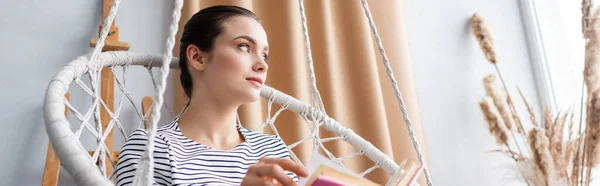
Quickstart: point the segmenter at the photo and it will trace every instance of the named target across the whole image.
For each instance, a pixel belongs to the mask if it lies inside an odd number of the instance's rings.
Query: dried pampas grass
[[[484,114],[486,121],[488,125],[489,132],[496,138],[496,144],[504,146],[508,146],[508,130],[504,123],[500,114],[496,108],[491,98],[487,96],[480,101],[480,108]]]
[[[508,104],[507,101],[507,94],[505,90],[499,87],[496,81],[496,76],[492,74],[485,76],[483,81],[485,89],[487,96],[491,97],[494,103],[501,115],[505,125],[507,129],[512,131],[516,129],[515,122]]]
[[[586,120],[588,121],[587,126],[587,132],[586,137],[587,145],[588,161],[587,166],[592,167],[600,163],[600,91],[595,91],[593,95],[592,99],[590,103],[589,117],[591,117]]]
[[[569,178],[571,186],[572,185],[578,185],[580,178],[582,167],[580,163],[578,162],[581,162],[581,156],[579,148],[581,143],[582,138],[576,138],[576,140],[572,141],[571,145],[568,147],[569,156],[574,156],[573,157],[572,159],[569,157],[567,162],[571,163],[570,170],[571,170],[571,174]]]
[[[585,39],[589,38],[590,32],[590,27],[592,20],[591,16],[592,6],[593,5],[592,0],[583,0],[582,3],[582,21],[581,19],[582,25],[582,32]]]
[[[545,181],[546,185],[548,185],[548,180],[553,177],[554,169],[554,163],[551,155],[549,151],[549,140],[545,133],[543,129],[539,128],[535,128],[530,131],[528,135],[529,145],[531,149],[532,153],[533,161],[541,173]]]
[[[568,163],[564,161],[565,151],[564,153],[565,148],[564,135],[567,118],[570,112],[566,112],[561,115],[559,115],[555,121],[555,125],[554,130],[552,134],[548,136],[550,142],[549,149],[550,153],[553,158],[555,167],[566,167],[565,163]],[[568,173],[564,170],[557,169],[555,174],[559,174],[559,177],[567,177]]]
[[[524,96],[519,87],[518,90],[518,91],[527,109],[530,119],[530,120],[535,127],[539,126],[535,118],[535,114],[532,108]]]
[[[476,14],[473,14],[470,20],[470,24],[472,32],[474,35],[485,55],[486,59],[490,62],[494,64],[497,62],[496,53],[494,50],[493,43],[493,39],[488,28],[486,23],[483,18],[479,13],[474,13]]]
[[[532,186],[564,186],[569,185],[567,180],[562,178],[554,177],[548,179],[550,180],[546,180],[542,173],[538,168],[535,162],[531,160],[527,160],[525,161],[521,161],[516,163],[511,169],[514,171],[514,175],[521,178],[521,180],[527,183]]]
[[[493,38],[485,21],[482,16],[478,13],[474,13],[471,17],[469,22],[471,30],[473,34],[484,54],[487,60],[492,63],[495,67],[497,71],[503,86],[498,89],[504,89],[505,104],[501,104],[502,108],[499,107],[500,111],[504,118],[503,118],[508,128],[515,131],[520,134],[524,134],[524,129],[522,125],[521,121],[516,111],[515,107],[511,98],[508,94],[508,90],[500,72],[497,62],[498,62],[496,52],[493,46]],[[504,109],[504,105],[507,105],[508,111]],[[499,105],[496,102],[496,97],[492,96],[494,99],[496,104]],[[503,116],[508,116],[513,117],[510,119],[505,117]]]
[[[594,12],[593,19],[593,23],[589,29],[590,31],[588,37],[589,39],[586,45],[585,52],[585,63],[584,76],[586,84],[588,90],[588,94],[597,91],[600,86],[600,32],[600,12],[598,9]]]
[[[581,94],[582,103],[586,101],[586,111],[582,107],[579,117],[578,123],[573,119],[575,110],[571,109],[564,110],[556,114],[546,108],[539,123],[536,120],[535,113],[520,89],[518,91],[527,109],[530,122],[533,129],[525,132],[522,120],[518,115],[499,69],[489,29],[479,13],[475,13],[470,19],[471,29],[486,57],[495,67],[497,74],[493,75],[486,75],[483,79],[486,95],[479,103],[488,124],[489,131],[501,148],[489,152],[500,153],[512,157],[515,161],[513,174],[524,180],[528,185],[577,186],[589,186],[593,177],[596,173],[591,171],[600,165],[600,10],[593,7],[593,2],[589,0],[582,0],[582,33],[586,39],[585,54],[584,84],[587,89],[587,100],[584,96],[585,90]],[[521,151],[516,137],[522,137],[530,152],[525,154]],[[511,150],[511,145],[517,145],[518,153]],[[496,83],[496,75],[502,82],[501,87]],[[515,143],[508,143],[509,134],[513,138]],[[582,119],[585,111],[586,117]]]

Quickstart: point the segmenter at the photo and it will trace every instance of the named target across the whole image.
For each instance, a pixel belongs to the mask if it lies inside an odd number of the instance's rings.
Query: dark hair
[[[188,69],[187,48],[190,45],[194,45],[204,52],[211,52],[214,46],[214,42],[217,36],[219,36],[224,30],[222,24],[232,18],[238,16],[244,16],[252,18],[260,22],[257,16],[249,10],[238,6],[222,5],[218,5],[205,8],[193,15],[186,23],[183,30],[180,41],[180,55],[179,66],[181,71],[180,80],[186,95],[191,98],[192,88],[193,88],[192,79]]]

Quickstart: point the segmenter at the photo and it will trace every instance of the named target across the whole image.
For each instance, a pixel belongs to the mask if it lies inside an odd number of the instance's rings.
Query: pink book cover
[[[424,168],[424,167],[422,164],[414,175],[409,183],[409,185],[411,185],[415,183],[416,183],[416,182],[419,177],[419,176],[422,172]]]
[[[335,180],[323,175],[321,175],[316,178],[316,179],[312,184],[311,186],[346,186],[346,185],[336,180]]]

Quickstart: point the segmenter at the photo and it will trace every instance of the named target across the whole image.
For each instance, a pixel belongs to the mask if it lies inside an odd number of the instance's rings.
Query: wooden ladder
[[[60,161],[53,148],[51,142],[49,142],[47,155],[42,184],[44,186],[56,186],[58,183],[60,168]],[[103,68],[101,73],[101,98],[112,112],[114,109],[114,77],[109,68]],[[129,50],[130,46],[128,43],[119,41],[119,28],[113,23],[110,29],[103,48],[102,51],[125,51]],[[111,157],[115,162],[118,161],[119,152],[114,151],[114,134],[111,130],[105,141],[105,143],[111,153]],[[103,133],[105,131],[111,119],[107,111],[103,108],[100,112]],[[114,0],[103,0],[102,22],[104,21],[108,15]],[[143,112],[144,116],[152,103],[152,97],[144,97],[142,101]],[[111,174],[114,168],[108,157],[106,157],[106,161],[107,174]],[[93,38],[90,42],[90,47],[96,47],[97,39]],[[66,93],[67,101],[70,98],[69,93]],[[67,116],[68,110],[67,108],[65,111],[65,116]],[[100,25],[99,32],[104,28]],[[90,154],[95,153],[91,151]]]

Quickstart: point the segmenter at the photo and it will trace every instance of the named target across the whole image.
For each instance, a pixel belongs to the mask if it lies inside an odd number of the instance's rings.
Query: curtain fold
[[[394,93],[360,1],[324,0],[306,0],[304,4],[317,83],[326,111],[328,115],[364,138],[399,163],[404,159],[418,163],[416,154]],[[186,21],[195,13],[205,7],[221,4],[237,5],[250,9],[260,18],[267,33],[270,46],[269,74],[266,84],[309,104],[310,102],[310,78],[298,1],[287,0],[279,1],[257,0],[188,0],[183,7],[178,39]],[[369,5],[388,56],[415,132],[425,158],[427,158],[425,139],[423,135],[407,40],[403,25],[401,1],[397,0],[371,0]],[[288,145],[300,140],[310,134],[303,119],[296,114],[288,111],[281,114],[274,123],[280,135]],[[267,114],[267,105],[265,99],[240,107],[239,114],[243,125],[251,130],[263,124]],[[328,150],[337,156],[349,155],[357,150],[341,140],[325,143]],[[361,172],[374,165],[365,157],[344,160],[345,165],[356,172]],[[187,100],[179,82],[179,72],[174,72],[176,110],[180,110]],[[304,162],[309,159],[312,151],[311,140],[291,150]],[[389,177],[379,168],[366,177],[384,185]],[[322,137],[332,136],[329,132],[321,130]],[[425,179],[422,175],[419,184],[425,185]],[[273,105],[272,114],[280,107]],[[179,55],[179,48],[175,47],[174,54]],[[266,133],[273,132],[267,129]]]

